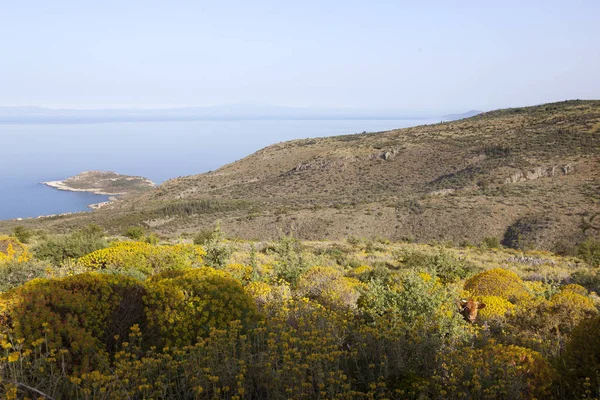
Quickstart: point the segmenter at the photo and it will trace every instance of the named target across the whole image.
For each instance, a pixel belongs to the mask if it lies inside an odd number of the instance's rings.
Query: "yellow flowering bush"
[[[228,273],[233,277],[238,280],[244,283],[249,282],[252,278],[252,266],[246,265],[239,263],[231,263],[227,264],[223,270]]]
[[[587,296],[589,292],[586,288],[578,284],[566,284],[568,285],[561,286],[560,289],[562,291],[570,291],[579,294],[583,296]]]
[[[524,300],[531,297],[524,282],[513,272],[500,268],[494,268],[476,275],[467,280],[464,286],[465,290],[472,293],[477,296],[499,296],[512,302],[516,302]]]
[[[291,299],[291,291],[288,283],[282,280],[277,284],[269,284],[262,282],[251,282],[247,285],[244,288],[247,294],[253,298],[260,309],[267,307],[280,305],[285,301]]]
[[[67,350],[69,362],[74,367],[89,368],[91,363],[105,358],[105,352],[113,350],[116,341],[115,336],[126,335],[130,326],[143,320],[143,309],[142,298],[145,290],[141,282],[131,278],[93,273],[87,273],[58,279],[35,279],[22,286],[2,294],[0,303],[2,303],[0,321],[4,330],[8,330],[13,338],[26,341],[28,345],[41,339],[48,348]]]
[[[55,399],[297,399],[498,399],[598,397],[597,336],[595,296],[576,284],[557,288],[551,279],[523,282],[513,273],[498,269],[473,277],[463,286],[453,268],[459,263],[468,274],[506,264],[509,250],[444,249],[445,256],[436,257],[440,250],[422,245],[382,243],[348,262],[355,268],[332,264],[332,254],[322,252],[322,243],[300,243],[286,239],[272,249],[267,245],[258,253],[253,246],[235,243],[235,255],[216,269],[202,266],[202,248],[191,245],[157,246],[146,243],[126,242],[95,252],[52,269],[52,276],[73,275],[83,268],[96,270],[67,278],[37,279],[15,288],[21,281],[8,279],[7,291],[0,296],[0,398],[19,399],[43,397],[27,388],[34,388]],[[478,314],[483,324],[467,324],[457,310],[457,301],[468,296],[487,304]],[[426,255],[427,264],[392,262],[398,248],[415,249]],[[572,263],[554,255],[556,273],[575,282]],[[0,263],[0,280],[12,277],[16,267],[29,265],[14,260]],[[530,265],[514,262],[513,268],[525,274],[532,271]],[[561,369],[565,382],[554,374],[549,362]],[[145,278],[143,282],[129,277],[134,271]]]
[[[28,250],[27,246],[21,243],[16,239],[12,237],[8,236],[4,236],[0,235],[0,263],[9,261],[26,262],[31,259],[31,255]]]
[[[163,270],[178,269],[188,268],[194,266],[198,266],[202,264],[205,253],[201,246],[184,244],[170,245],[154,245],[143,242],[117,242],[106,248],[98,250],[79,258],[79,262],[86,268],[93,270],[104,269],[114,269],[122,271],[132,270],[137,271],[147,276]]]
[[[527,348],[512,345],[492,344],[480,349],[468,347],[446,354],[442,355],[444,360],[434,378],[439,383],[438,390],[442,398],[467,399],[538,399],[548,398],[551,394],[551,386],[556,373],[549,363],[537,352]]]
[[[352,270],[347,273],[347,276],[350,277],[358,279],[362,281],[366,281],[373,270],[373,267],[366,265],[362,265],[352,269]]]
[[[298,295],[310,298],[330,307],[341,307],[356,308],[360,293],[359,289],[365,286],[357,279],[343,276],[343,272],[331,267],[324,267],[316,266],[310,268],[299,277],[296,288]]]
[[[514,309],[515,309],[515,305],[503,298],[498,296],[479,296],[475,298],[480,302],[484,303],[486,307],[478,311],[478,319],[483,321],[502,318],[506,315],[506,313]]]
[[[193,344],[198,337],[205,337],[209,332],[211,328],[225,328],[231,321],[240,320],[244,326],[249,326],[258,319],[259,315],[254,302],[251,297],[247,295],[239,281],[232,277],[228,273],[208,267],[203,267],[179,272],[163,279],[149,281],[147,287],[149,292],[145,298],[146,312],[149,328],[156,335],[156,339],[167,344],[180,346]]]
[[[537,350],[548,356],[556,357],[561,354],[572,331],[582,320],[597,315],[598,311],[592,299],[570,290],[562,290],[553,295],[550,299],[540,298],[521,303],[509,316],[509,330],[512,340]]]

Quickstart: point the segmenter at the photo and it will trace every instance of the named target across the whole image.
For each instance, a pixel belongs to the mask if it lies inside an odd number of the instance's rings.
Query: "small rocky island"
[[[83,192],[88,192],[100,195],[118,196],[136,192],[146,191],[154,187],[155,183],[144,177],[124,175],[108,171],[87,171],[61,181],[57,181],[41,182],[43,184],[56,189],[68,191]],[[90,208],[98,208],[109,203],[109,202],[91,205]],[[115,201],[114,196],[109,200]]]

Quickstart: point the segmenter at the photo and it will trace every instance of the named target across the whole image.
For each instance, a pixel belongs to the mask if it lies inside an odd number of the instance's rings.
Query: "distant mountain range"
[[[444,115],[442,118],[445,120],[452,121],[472,117],[482,113],[484,111],[476,110],[471,110],[464,113],[450,114]]]
[[[389,109],[320,108],[316,107],[295,107],[279,106],[257,103],[236,103],[216,106],[155,109],[57,109],[38,107],[0,107],[0,123],[91,123],[114,122],[160,121],[213,120],[249,119],[395,119],[429,119],[434,118],[447,119],[447,118],[421,112],[411,112]]]

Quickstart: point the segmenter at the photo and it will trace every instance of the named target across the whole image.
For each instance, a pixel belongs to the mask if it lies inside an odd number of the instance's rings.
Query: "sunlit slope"
[[[109,227],[128,223],[143,222],[160,232],[172,234],[195,230],[210,225],[217,218],[222,219],[225,231],[243,237],[260,238],[276,236],[279,230],[293,229],[303,238],[333,238],[351,235],[380,236],[396,239],[410,237],[420,240],[480,241],[485,235],[503,239],[508,229],[508,242],[518,236],[521,243],[553,248],[561,241],[571,242],[579,237],[582,214],[598,209],[600,182],[600,101],[569,101],[532,107],[493,111],[463,120],[384,132],[298,140],[275,144],[212,172],[169,180],[154,190],[95,213],[93,218]]]

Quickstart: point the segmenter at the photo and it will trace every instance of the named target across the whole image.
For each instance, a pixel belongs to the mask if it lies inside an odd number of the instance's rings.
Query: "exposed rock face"
[[[526,171],[520,171],[516,173],[505,179],[505,184],[517,183],[519,182],[535,180],[541,178],[548,177],[552,177],[560,175],[567,175],[573,171],[573,167],[570,163],[563,166],[537,167],[532,170]]]
[[[393,160],[398,153],[398,150],[394,149],[390,149],[392,150],[388,150],[381,152],[375,153],[370,155],[369,159],[374,160],[380,160],[389,161]]]

